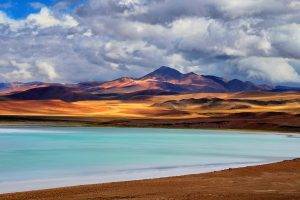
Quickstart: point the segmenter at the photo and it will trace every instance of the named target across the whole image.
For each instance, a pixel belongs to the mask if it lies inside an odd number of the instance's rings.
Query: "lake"
[[[0,193],[12,192],[83,184],[100,183],[171,176],[213,171],[229,168],[254,165],[279,161],[300,157],[300,138],[290,136],[257,132],[229,131],[219,130],[171,129],[157,129],[147,128],[143,129],[133,128],[89,128],[69,127],[57,128],[53,127],[25,128],[0,128]]]

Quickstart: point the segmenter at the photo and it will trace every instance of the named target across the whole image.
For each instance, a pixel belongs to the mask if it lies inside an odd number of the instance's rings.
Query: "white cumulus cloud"
[[[66,11],[65,7],[76,1],[62,0],[50,8],[40,4],[33,5],[40,11],[31,14],[23,19],[12,19],[0,10],[0,80],[17,81],[53,81],[72,82],[96,80],[107,80],[123,76],[141,76],[162,65],[169,65],[184,71],[192,70],[204,74],[210,74],[223,76],[229,79],[236,77],[260,82],[300,84],[299,76],[300,70],[300,4],[295,0],[148,0],[86,0],[73,10]]]

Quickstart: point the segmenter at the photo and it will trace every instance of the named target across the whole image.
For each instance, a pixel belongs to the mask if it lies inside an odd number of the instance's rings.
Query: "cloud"
[[[56,71],[55,68],[52,63],[45,61],[28,62],[24,62],[12,60],[0,60],[0,70],[2,70],[2,72],[0,76],[0,80],[6,82],[10,81],[14,82],[23,81],[35,81],[36,77],[40,77],[40,80],[51,82],[54,80],[58,80],[59,76]]]
[[[74,27],[78,25],[78,23],[74,18],[69,15],[63,15],[61,18],[61,19],[56,18],[50,10],[44,7],[43,7],[38,14],[31,14],[27,17],[26,22],[27,23],[36,25],[42,28],[46,28],[54,26],[62,26],[68,28]]]
[[[254,16],[263,16],[276,14],[280,14],[287,11],[287,7],[285,1],[269,0],[232,0],[230,1],[223,0],[219,1],[214,1],[215,6],[217,7],[220,12],[227,16],[231,18],[235,18],[249,16],[247,17]]]
[[[27,80],[32,78],[33,77],[30,71],[27,70],[31,67],[30,66],[28,63],[24,63],[18,62],[14,60],[7,61],[5,60],[1,60],[0,63],[0,69],[2,69],[2,72],[0,76],[4,81],[17,80]]]
[[[35,63],[40,74],[45,75],[48,80],[52,81],[58,78],[59,78],[59,76],[56,71],[52,64],[48,62],[42,61],[38,61]]]
[[[162,65],[169,65],[186,72],[191,70],[204,74],[213,74],[230,78],[240,78],[269,83],[279,83],[286,82],[299,83],[300,59],[300,9],[299,2],[295,0],[184,0],[102,0],[87,0],[83,2],[78,0],[63,0],[50,7],[36,5],[40,11],[18,20],[8,17],[5,13],[0,11],[0,51],[1,59],[6,65],[0,63],[1,79],[28,81],[36,80],[70,82],[97,80],[107,80],[121,76],[140,76]],[[27,63],[27,67],[17,67],[21,63]]]
[[[271,36],[272,43],[279,56],[292,58],[299,59],[300,59],[300,24],[294,23],[290,24],[288,24],[279,26],[272,28],[270,32]]]
[[[41,8],[40,12],[28,15],[26,19],[19,20],[15,20],[10,18],[4,13],[0,11],[0,25],[6,25],[10,27],[12,31],[22,31],[19,29],[32,29],[35,27],[43,28],[47,28],[55,26],[60,26],[66,28],[70,28],[78,26],[78,23],[72,16],[65,14],[59,17],[55,16],[53,12],[51,12],[48,8],[44,7],[42,8]]]
[[[300,82],[300,74],[296,72],[296,71],[292,65],[290,64],[288,59],[281,58],[265,57],[249,57],[239,60],[237,60],[235,64],[237,69],[239,73],[244,74],[248,79],[255,80],[264,80],[269,81],[273,83],[292,82]]]

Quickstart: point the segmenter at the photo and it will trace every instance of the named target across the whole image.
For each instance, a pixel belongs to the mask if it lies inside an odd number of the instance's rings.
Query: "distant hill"
[[[83,91],[79,90],[76,88],[60,85],[49,85],[51,86],[40,87],[29,89],[25,91],[17,92],[6,96],[6,98],[10,99],[21,100],[46,100],[57,99],[65,101],[72,101],[91,100],[95,100],[100,99],[99,97],[90,93]]]
[[[227,80],[217,76],[201,75],[192,72],[186,74],[182,73],[175,69],[166,66],[162,66],[156,70],[140,78],[123,77],[115,80],[104,82],[89,82],[74,84],[42,83],[38,82],[30,83],[0,83],[0,94],[2,99],[29,100],[46,100],[57,99],[65,101],[95,100],[102,99],[142,99],[150,96],[187,93],[212,92],[248,92],[271,91],[283,92],[290,91],[300,91],[300,88],[294,88],[283,86],[272,87],[267,85],[257,85],[249,81],[242,81],[237,79]]]
[[[291,91],[292,93],[292,91],[296,92],[300,92],[300,88],[299,87],[295,87],[283,86],[277,86],[273,89],[271,90],[274,92],[284,92]]]

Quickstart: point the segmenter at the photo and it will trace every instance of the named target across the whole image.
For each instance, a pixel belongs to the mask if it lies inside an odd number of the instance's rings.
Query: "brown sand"
[[[66,102],[59,100],[0,100],[0,116],[57,116],[81,117],[102,118],[112,118],[116,119],[120,118],[131,119],[187,119],[203,117],[219,117],[227,114],[244,113],[264,113],[269,112],[284,113],[294,115],[300,114],[300,92],[295,93],[208,93],[201,93],[180,95],[158,96],[142,100],[129,100],[125,101],[119,100],[77,101],[79,102]],[[167,107],[164,103],[172,101],[198,99],[203,98],[217,98],[223,101],[208,104],[202,103],[191,103],[187,102],[177,105],[172,104]]]
[[[203,93],[160,96],[156,96],[141,100],[109,100],[89,101],[65,102],[58,100],[38,100],[28,101],[0,100],[0,125],[46,125],[55,126],[60,125],[71,126],[75,125],[84,126],[109,126],[132,127],[154,127],[177,128],[191,128],[236,129],[263,130],[275,131],[296,132],[300,133],[300,92],[282,93],[258,92],[253,92],[249,93]]]
[[[227,170],[216,172],[203,174],[148,180],[92,185],[63,188],[37,191],[4,195],[0,195],[0,200],[12,200],[16,199],[29,200],[48,200],[52,199],[71,200],[87,199],[92,200],[132,199],[139,200],[184,200],[213,200],[217,199],[248,200],[300,200],[300,159],[296,159],[291,161],[286,161],[278,163],[258,166]]]

